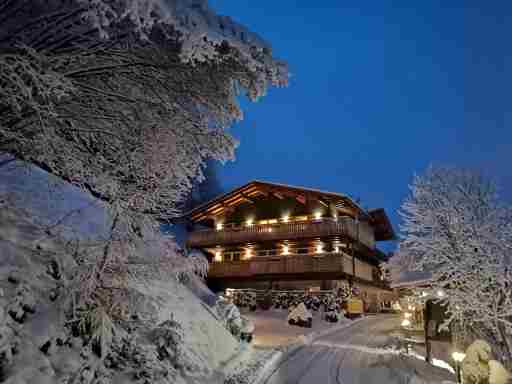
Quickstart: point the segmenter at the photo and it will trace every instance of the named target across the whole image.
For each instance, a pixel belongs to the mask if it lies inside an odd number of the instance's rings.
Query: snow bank
[[[296,322],[301,321],[306,322],[311,319],[312,319],[312,315],[310,311],[308,310],[304,304],[305,303],[301,303],[295,307],[289,314],[287,318],[288,323],[291,320]]]

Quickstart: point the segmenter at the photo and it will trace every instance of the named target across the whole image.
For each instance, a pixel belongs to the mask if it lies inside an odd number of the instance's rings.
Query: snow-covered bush
[[[510,382],[512,378],[512,376],[501,363],[495,360],[489,360],[489,384],[506,384]]]
[[[492,357],[492,350],[490,345],[486,342],[482,340],[476,340],[467,348],[465,357],[462,363],[462,371],[464,383],[471,384],[488,383],[489,375],[489,362]]]
[[[227,330],[234,336],[239,337],[243,325],[243,321],[240,314],[239,309],[229,300],[223,297],[220,297],[215,305],[215,309],[222,323]]]
[[[256,310],[257,303],[256,302],[256,292],[248,290],[236,290],[232,293],[233,295],[232,300],[235,305],[241,308],[248,308],[253,311]]]
[[[305,307],[304,303],[300,303],[291,310],[292,311],[288,314],[287,321],[290,325],[296,325],[310,328],[312,325],[312,315],[310,311]]]
[[[422,176],[416,176],[411,187],[411,194],[402,205],[401,213],[404,223],[402,227],[403,236],[398,257],[391,258],[390,268],[400,271],[406,269],[431,273],[432,290],[444,292],[443,300],[450,316],[448,322],[455,321],[465,333],[482,338],[492,345],[497,356],[504,363],[512,361],[512,280],[512,209],[499,200],[494,183],[473,172],[449,168],[431,168]]]
[[[151,339],[157,346],[157,352],[160,360],[168,359],[174,367],[179,367],[183,358],[181,355],[182,345],[184,341],[184,337],[183,330],[180,324],[172,318],[163,322],[151,331]]]
[[[336,299],[331,299],[325,307],[325,310],[324,319],[329,322],[337,322],[342,318],[343,314],[343,312],[340,305]]]

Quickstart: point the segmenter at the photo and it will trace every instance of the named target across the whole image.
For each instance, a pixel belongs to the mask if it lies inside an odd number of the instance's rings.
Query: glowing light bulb
[[[283,253],[281,254],[285,255],[288,255],[289,253],[289,247],[288,245],[284,245],[283,248]]]
[[[215,254],[215,261],[219,262],[222,261],[222,255],[221,251],[216,251]]]
[[[223,228],[223,224],[221,223],[217,223],[216,225],[216,229],[218,230],[222,230]]]
[[[253,221],[254,222],[252,218],[246,220],[246,225],[249,226],[253,225]]]
[[[445,296],[445,294],[442,290],[438,290],[437,292],[437,296],[440,297],[440,298]]]
[[[316,211],[315,213],[314,211],[314,216],[315,220],[320,220],[322,217],[322,213],[320,211]]]
[[[285,223],[289,222],[289,215],[285,215],[282,217],[282,221]]]
[[[402,327],[409,327],[411,324],[410,320],[406,319],[404,319],[401,324]]]
[[[316,253],[322,253],[323,251],[323,246],[322,244],[318,244],[316,247]]]

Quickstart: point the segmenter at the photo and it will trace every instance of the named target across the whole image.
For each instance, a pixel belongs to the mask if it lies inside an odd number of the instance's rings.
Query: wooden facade
[[[291,282],[302,282],[301,287],[321,281],[324,287],[337,280],[346,280],[382,289],[388,289],[381,278],[378,265],[383,259],[383,254],[376,246],[376,241],[394,239],[393,230],[383,209],[367,212],[345,195],[311,189],[257,181],[253,181],[194,209],[184,216],[193,224],[186,244],[190,248],[198,248],[205,252],[210,261],[209,282],[217,288],[221,288],[256,285],[265,282],[290,286]]]

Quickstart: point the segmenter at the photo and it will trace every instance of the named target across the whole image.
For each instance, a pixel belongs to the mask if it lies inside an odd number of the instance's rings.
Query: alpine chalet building
[[[377,242],[395,239],[395,234],[384,209],[365,210],[345,195],[305,188],[260,181],[252,181],[247,184],[197,207],[186,214],[191,230],[186,244],[188,248],[200,249],[206,254],[210,263],[208,283],[211,288],[217,291],[228,288],[324,290],[336,288],[340,282],[346,282],[359,288],[365,301],[376,303],[391,300],[392,291],[381,278],[379,263],[385,261],[385,255],[376,246]]]

